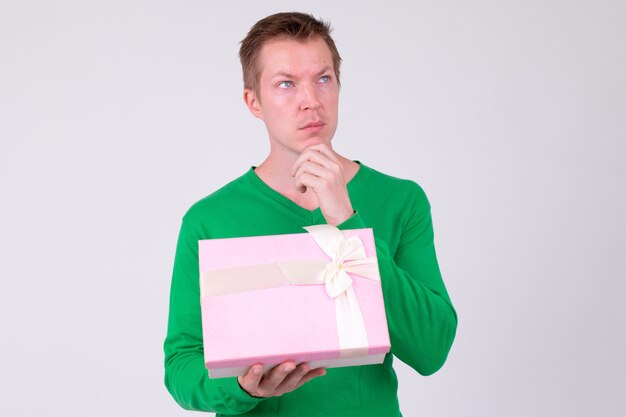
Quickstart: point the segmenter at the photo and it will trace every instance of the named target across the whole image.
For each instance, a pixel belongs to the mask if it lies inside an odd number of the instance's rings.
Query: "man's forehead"
[[[285,35],[281,35],[270,39],[265,42],[262,47],[264,49],[269,46],[270,47],[280,47],[280,46],[284,47],[292,45],[295,46],[302,46],[307,48],[311,48],[320,45],[325,45],[329,53],[330,51],[326,43],[321,37],[317,36],[312,37],[307,39],[298,39],[290,37]]]
[[[261,70],[272,76],[279,75],[295,75],[294,72],[305,70],[308,72],[320,73],[333,68],[332,56],[331,52],[323,39],[319,38],[303,41],[296,40],[288,38],[277,38],[266,43],[262,48],[259,62]]]

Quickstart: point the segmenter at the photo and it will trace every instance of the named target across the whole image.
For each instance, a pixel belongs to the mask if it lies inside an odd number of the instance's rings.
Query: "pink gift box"
[[[324,250],[311,233],[203,240],[199,241],[199,262],[201,277],[201,304],[205,362],[211,378],[243,375],[252,364],[262,363],[266,370],[285,361],[307,362],[313,367],[338,367],[382,363],[390,345],[372,228],[343,231],[333,228],[330,234],[353,243],[357,237],[367,260],[371,267],[368,277],[351,272],[347,274],[352,281],[351,288],[336,299],[331,297],[324,282],[319,280],[320,274],[316,273],[317,282],[287,282],[283,274],[293,281],[302,281],[303,273],[290,271],[295,268],[312,266],[316,271],[333,263],[326,245]],[[349,263],[336,258],[334,272],[350,271]],[[354,329],[363,329],[360,337],[352,335]],[[350,313],[343,312],[346,303],[350,304]],[[345,298],[349,291],[353,295],[349,303]],[[326,225],[313,228],[332,228]]]

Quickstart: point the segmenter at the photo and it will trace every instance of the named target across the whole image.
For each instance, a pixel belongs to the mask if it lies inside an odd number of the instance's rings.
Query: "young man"
[[[390,177],[335,153],[330,143],[337,127],[340,58],[327,25],[308,15],[297,13],[280,13],[258,21],[242,42],[240,53],[244,75],[244,100],[251,113],[265,123],[270,143],[270,154],[260,165],[194,205],[184,217],[177,248],[172,284],[168,333],[165,343],[166,386],[179,404],[186,409],[213,411],[221,415],[288,416],[400,416],[397,395],[397,380],[392,367],[392,355],[388,354],[383,364],[330,369],[311,369],[308,364],[282,363],[263,375],[262,365],[252,366],[246,375],[237,378],[209,379],[204,365],[200,308],[197,243],[200,239],[294,233],[301,233],[304,226],[327,223],[342,229],[373,227],[376,238],[376,246],[391,341],[391,353],[424,375],[432,374],[443,365],[455,335],[457,319],[440,274],[435,254],[429,204],[421,188],[413,182]]]

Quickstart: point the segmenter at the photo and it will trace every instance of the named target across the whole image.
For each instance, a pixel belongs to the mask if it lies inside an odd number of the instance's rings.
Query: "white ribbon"
[[[379,279],[376,258],[368,258],[365,253],[365,249],[361,240],[355,236],[346,239],[340,230],[333,226],[327,225],[317,225],[304,228],[309,232],[320,247],[331,259],[324,269],[320,274],[324,281],[327,294],[335,299],[336,313],[336,319],[341,357],[362,356],[368,354],[368,343],[365,325],[356,295],[352,286],[353,281],[347,273],[352,273],[372,279]]]

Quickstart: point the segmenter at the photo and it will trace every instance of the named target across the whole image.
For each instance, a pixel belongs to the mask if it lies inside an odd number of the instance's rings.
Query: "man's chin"
[[[303,149],[309,148],[309,147],[321,144],[325,144],[330,145],[330,139],[317,136],[313,137],[308,138],[301,143],[304,147]]]

